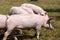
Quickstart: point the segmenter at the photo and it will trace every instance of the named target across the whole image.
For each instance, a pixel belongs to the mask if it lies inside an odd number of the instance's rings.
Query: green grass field
[[[15,6],[19,6],[24,3],[30,3],[35,4],[43,8],[44,9],[55,9],[53,10],[59,9],[60,9],[60,0],[39,0],[35,2],[33,2],[29,0],[0,0],[0,14],[8,14],[9,12],[10,7]],[[60,40],[60,12],[58,12],[60,10],[56,10],[58,11],[56,12],[54,11],[55,12],[50,12],[51,10],[48,12],[48,15],[53,17],[54,18],[51,23],[52,23],[52,24],[55,29],[54,30],[50,30],[43,27],[42,28],[40,32],[41,32],[40,39],[38,40]],[[31,29],[30,31],[25,30],[27,31],[23,30],[25,31],[27,35],[32,36],[35,34],[35,31]],[[24,37],[23,35],[23,40],[37,40],[35,37],[31,38],[27,37],[29,38],[24,38]],[[10,37],[8,40],[12,40]],[[20,37],[19,40],[21,39]],[[49,10],[47,10],[47,11],[48,11]]]

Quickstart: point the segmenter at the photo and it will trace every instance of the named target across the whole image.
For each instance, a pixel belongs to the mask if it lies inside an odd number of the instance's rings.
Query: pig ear
[[[51,21],[53,18],[54,17],[50,17],[48,21]]]

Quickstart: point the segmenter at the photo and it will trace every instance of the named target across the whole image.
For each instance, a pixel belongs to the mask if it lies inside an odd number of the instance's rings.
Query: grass
[[[44,9],[60,9],[60,0],[39,0],[35,2],[33,2],[29,0],[0,0],[0,14],[8,14],[9,12],[10,7],[13,6],[19,6],[23,3],[30,3],[35,4],[43,8]],[[60,12],[48,12],[48,15],[53,17],[54,19],[53,21],[52,19],[52,24],[55,29],[54,30],[50,30],[43,27],[40,32],[41,32],[40,39],[39,40],[60,40]],[[27,31],[23,30],[25,31],[25,34],[32,36],[34,36],[35,33],[35,31],[31,29],[30,31],[25,30]],[[24,40],[37,40],[35,37],[31,38],[24,38]],[[18,39],[20,40],[20,38]],[[9,40],[9,39],[8,38],[8,40]],[[11,40],[11,39],[10,38],[10,40]]]

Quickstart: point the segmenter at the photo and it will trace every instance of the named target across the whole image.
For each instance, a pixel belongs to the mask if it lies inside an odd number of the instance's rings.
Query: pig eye
[[[45,15],[41,14],[39,15],[43,16]]]

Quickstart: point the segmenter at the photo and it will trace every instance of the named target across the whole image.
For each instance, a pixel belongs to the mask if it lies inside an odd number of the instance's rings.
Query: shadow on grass
[[[56,20],[60,21],[60,16],[56,16]]]
[[[20,36],[16,37],[19,39],[17,40],[32,40],[32,38],[36,38],[36,35],[32,36],[28,35],[22,35],[24,36]]]
[[[1,34],[0,36],[0,40],[2,40],[4,35],[5,34]]]
[[[51,17],[55,18],[56,21],[60,21],[60,16],[53,16]]]
[[[50,12],[60,12],[60,9],[44,9],[45,11]]]

